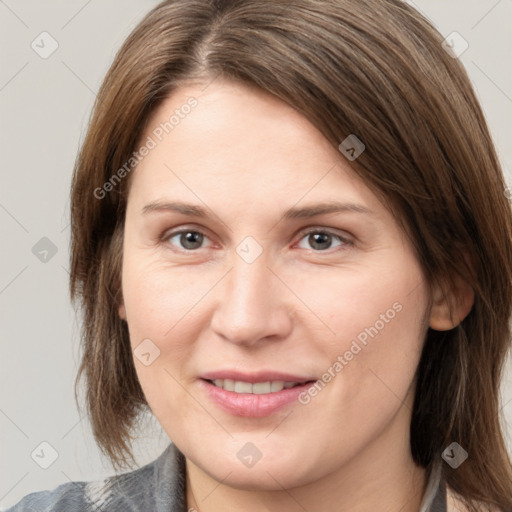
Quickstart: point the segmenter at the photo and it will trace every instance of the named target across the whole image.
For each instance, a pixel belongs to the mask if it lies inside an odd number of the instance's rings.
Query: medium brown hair
[[[503,366],[511,340],[512,280],[512,217],[502,171],[482,112],[463,66],[442,48],[442,37],[420,13],[399,0],[335,0],[245,1],[169,0],[158,5],[141,21],[119,50],[98,94],[90,124],[74,170],[71,203],[71,296],[83,309],[82,359],[75,387],[85,377],[86,404],[96,442],[117,468],[128,462],[135,422],[148,407],[135,371],[126,323],[118,315],[121,293],[122,241],[129,176],[120,180],[99,198],[97,192],[129,161],[153,112],[172,91],[192,80],[208,82],[219,76],[263,89],[283,100],[305,116],[336,148],[349,134],[355,134],[367,147],[355,162],[348,162],[368,186],[384,197],[409,236],[430,286],[437,282],[451,286],[457,274],[474,288],[475,302],[468,316],[453,330],[438,332],[429,328],[417,373],[417,384],[411,424],[411,451],[415,462],[430,471],[447,445],[456,441],[470,456],[457,470],[443,463],[443,475],[449,487],[465,499],[470,510],[477,510],[477,501],[504,511],[512,510],[512,468],[502,434],[499,394]]]

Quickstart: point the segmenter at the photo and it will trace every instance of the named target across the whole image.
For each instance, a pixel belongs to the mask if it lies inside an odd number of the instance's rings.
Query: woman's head
[[[507,482],[498,472],[511,471],[499,429],[498,394],[502,363],[509,343],[512,288],[511,214],[499,165],[483,117],[462,66],[441,48],[442,37],[416,12],[401,1],[230,2],[180,1],[160,3],[138,26],[121,49],[103,85],[75,171],[72,198],[72,294],[81,300],[85,314],[82,374],[87,378],[87,397],[94,433],[101,447],[118,464],[128,454],[131,426],[147,403],[171,438],[189,459],[219,480],[215,463],[245,469],[236,458],[242,448],[261,452],[261,463],[231,477],[233,486],[271,488],[266,469],[288,488],[326,475],[356,457],[385,457],[376,440],[389,439],[396,445],[410,429],[410,458],[428,470],[448,444],[458,442],[470,458],[455,471],[445,465],[447,482],[462,495],[506,506]],[[264,381],[287,380],[284,376],[253,375],[263,370],[284,372],[292,380],[320,381],[290,406],[256,418],[218,408],[207,398],[204,380],[213,372],[234,370]],[[296,211],[320,203],[344,203],[343,211],[308,217]],[[205,218],[175,209],[176,203],[189,203],[206,211]]]
[[[396,445],[408,437],[414,390],[412,385],[429,320],[437,325],[448,320],[438,306],[427,319],[428,295],[421,269],[411,246],[392,216],[343,160],[343,156],[304,117],[282,101],[257,90],[216,80],[202,92],[203,85],[183,87],[166,99],[147,124],[143,137],[145,141],[192,96],[199,105],[141,161],[131,179],[124,225],[121,317],[127,321],[132,347],[136,353],[135,366],[146,400],[165,430],[185,455],[219,481],[232,471],[225,483],[245,487],[290,488],[323,478],[356,457],[385,457],[389,443],[378,443],[382,437]],[[265,399],[264,403],[211,402],[207,393],[218,393],[206,380],[229,389],[229,381],[255,383],[256,393],[279,382],[300,383],[320,381],[316,388],[304,387],[288,406],[279,407]],[[254,466],[242,466],[237,455],[248,442],[263,459]],[[340,203],[340,211],[306,216],[316,205]],[[235,391],[255,391],[239,384]]]

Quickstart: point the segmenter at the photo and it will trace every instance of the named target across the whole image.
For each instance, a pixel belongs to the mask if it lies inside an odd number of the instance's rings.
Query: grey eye
[[[333,243],[333,239],[337,239],[341,242],[337,245],[339,246],[346,242],[338,235],[336,235],[327,231],[322,231],[318,230],[318,231],[309,232],[304,236],[302,240],[307,239],[307,243],[309,244],[309,247],[301,247],[304,248],[312,248],[319,251],[325,250],[331,248]]]
[[[197,231],[189,230],[185,230],[176,233],[168,237],[169,242],[172,243],[171,240],[175,238],[179,237],[179,247],[188,250],[194,250],[200,248],[203,241],[204,241],[205,235]]]

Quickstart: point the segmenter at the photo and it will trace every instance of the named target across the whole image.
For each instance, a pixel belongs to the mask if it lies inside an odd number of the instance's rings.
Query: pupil
[[[314,248],[325,249],[330,245],[330,241],[331,235],[330,235],[326,233],[316,233],[310,235],[310,242],[311,244]],[[327,247],[323,246],[318,247],[318,243],[319,244],[325,243],[328,242]]]
[[[188,249],[192,249],[196,248],[201,245],[202,240],[202,236],[200,233],[192,232],[187,232],[182,234],[182,243],[184,247]]]

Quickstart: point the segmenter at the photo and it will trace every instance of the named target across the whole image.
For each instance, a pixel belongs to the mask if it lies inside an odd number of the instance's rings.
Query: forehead
[[[134,172],[130,195],[133,200],[148,201],[162,198],[168,194],[197,200],[201,193],[211,200],[227,199],[243,208],[249,204],[258,204],[263,207],[275,201],[294,203],[306,198],[310,200],[342,199],[353,202],[375,202],[375,197],[351,168],[345,159],[305,117],[280,99],[257,88],[218,79],[209,84],[192,84],[180,87],[167,97],[153,114],[142,137],[143,142],[152,139],[154,146],[138,165]]]

